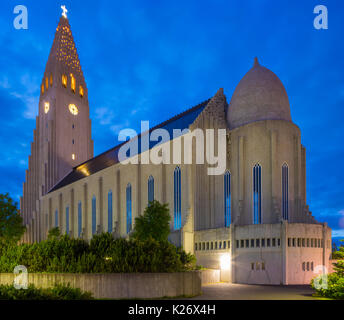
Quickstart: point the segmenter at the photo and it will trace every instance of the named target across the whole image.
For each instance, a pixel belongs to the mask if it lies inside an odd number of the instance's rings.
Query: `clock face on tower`
[[[78,113],[78,109],[75,104],[69,104],[69,110],[73,115],[77,115]]]
[[[50,108],[49,102],[45,102],[44,105],[44,112],[47,114],[49,111],[49,106]]]

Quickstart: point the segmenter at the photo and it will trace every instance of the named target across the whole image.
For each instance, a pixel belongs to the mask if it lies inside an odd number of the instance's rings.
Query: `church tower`
[[[34,230],[39,227],[41,221],[40,212],[40,199],[75,166],[93,157],[93,142],[91,136],[91,121],[89,115],[88,91],[67,16],[64,12],[56,29],[55,36],[43,77],[40,89],[39,110],[36,120],[36,128],[34,132],[34,140],[31,145],[31,154],[29,158],[29,167],[26,173],[26,180],[23,186],[23,195],[21,199],[21,214],[28,229],[25,241],[36,241],[40,239],[33,239]]]

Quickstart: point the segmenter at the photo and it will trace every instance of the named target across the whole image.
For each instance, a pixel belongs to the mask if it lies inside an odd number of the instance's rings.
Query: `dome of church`
[[[246,124],[262,120],[282,120],[291,121],[289,100],[285,89],[279,78],[270,70],[260,65],[257,58],[255,58],[254,65],[241,80],[237,86],[234,92],[229,105],[227,115],[227,122],[230,129],[233,129]]]

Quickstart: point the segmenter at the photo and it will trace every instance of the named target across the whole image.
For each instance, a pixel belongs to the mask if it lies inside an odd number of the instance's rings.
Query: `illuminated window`
[[[224,217],[225,227],[229,227],[231,222],[231,195],[230,176],[230,172],[228,171],[227,170],[224,176]]]
[[[84,96],[84,90],[82,86],[80,84],[79,89],[79,94],[81,98]]]
[[[53,83],[53,78],[51,73],[50,75],[50,87],[52,87]]]
[[[74,74],[70,74],[71,80],[71,90],[75,93],[76,84],[75,83],[75,79],[73,75]]]
[[[92,234],[93,236],[96,232],[96,198],[97,197],[93,196],[92,201]]]
[[[181,170],[179,166],[177,166],[174,171],[174,229],[177,230],[181,228]]]
[[[148,203],[152,201],[154,201],[154,180],[153,176],[149,176],[148,181]]]
[[[47,114],[49,111],[50,106],[49,102],[45,102],[44,105],[44,112]]]
[[[72,160],[75,160],[75,154],[72,154]]]
[[[67,76],[63,74],[62,77],[62,84],[66,89],[67,87]]]
[[[43,95],[44,91],[44,84],[42,84],[41,87],[41,92]]]
[[[78,113],[78,109],[75,104],[69,104],[69,110],[73,115],[77,115]]]
[[[262,223],[261,214],[261,206],[262,208],[261,199],[261,166],[258,164],[256,164],[253,169],[253,223],[256,224],[260,224]]]
[[[80,237],[82,230],[82,205],[81,201],[79,201],[78,206],[78,237]]]
[[[127,233],[131,233],[130,232],[132,229],[132,192],[131,185],[129,182],[126,188],[126,210],[127,228]]]
[[[112,205],[113,199],[112,193],[111,189],[108,193],[108,232],[110,233],[112,232],[113,218],[113,203]]]
[[[283,164],[282,169],[282,215],[284,220],[288,220],[289,217],[288,212],[288,166],[287,164]]]
[[[47,90],[49,86],[49,81],[47,76],[45,79],[45,84]]]

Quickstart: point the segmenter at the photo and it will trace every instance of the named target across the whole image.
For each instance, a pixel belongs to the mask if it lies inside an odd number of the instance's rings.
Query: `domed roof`
[[[227,114],[227,122],[230,130],[249,123],[261,120],[282,120],[291,121],[289,100],[285,89],[279,78],[270,70],[260,65],[256,57],[253,66],[240,81],[235,90],[231,99]]]

